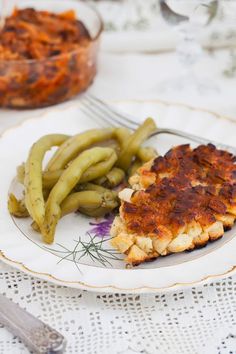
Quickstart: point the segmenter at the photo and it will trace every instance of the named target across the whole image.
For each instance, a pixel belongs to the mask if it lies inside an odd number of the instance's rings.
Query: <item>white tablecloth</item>
[[[236,341],[233,335],[236,331],[236,277],[191,289],[168,294],[156,295],[115,295],[91,293],[64,288],[33,278],[0,263],[0,281],[1,291],[32,313],[61,331],[68,339],[67,353],[101,354],[136,353],[165,353],[172,354],[207,353],[212,354],[235,353]],[[219,51],[199,64],[198,72],[213,78],[218,89],[211,92],[194,94],[184,90],[169,93],[162,91],[160,83],[175,76],[179,69],[174,54],[119,54],[104,52],[100,54],[98,75],[90,90],[94,94],[108,100],[145,99],[154,99],[159,98],[206,108],[236,118],[235,78],[228,79],[221,74],[227,64],[228,51]],[[27,353],[27,348],[3,328],[0,328],[0,353]],[[39,111],[16,111],[0,110],[0,132],[32,115],[37,115]]]

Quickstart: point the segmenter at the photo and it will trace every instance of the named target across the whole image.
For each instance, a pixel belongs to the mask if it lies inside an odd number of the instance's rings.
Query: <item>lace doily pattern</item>
[[[166,353],[170,354],[205,353],[234,353],[236,346],[236,340],[234,336],[236,323],[236,277],[229,278],[199,287],[166,294],[152,295],[98,294],[58,286],[32,277],[1,265],[0,278],[0,285],[3,293],[24,308],[59,331],[66,337],[68,342],[67,353],[96,354],[113,354],[124,353],[128,350],[140,353]],[[0,353],[28,353],[27,349],[21,341],[10,334],[5,328],[0,327]]]
[[[217,347],[217,352],[221,354],[236,354],[236,337],[235,335],[230,333],[230,334],[222,338],[220,343]]]

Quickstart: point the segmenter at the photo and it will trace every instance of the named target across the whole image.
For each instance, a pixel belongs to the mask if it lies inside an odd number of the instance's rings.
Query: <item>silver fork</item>
[[[115,109],[98,98],[90,94],[85,94],[82,96],[81,103],[82,103],[81,108],[82,111],[93,120],[98,120],[106,122],[109,126],[122,126],[132,130],[136,130],[139,125],[130,115],[122,113]],[[198,136],[178,130],[174,129],[164,128],[158,128],[152,135],[152,137],[162,134],[168,134],[173,135],[187,139],[200,144],[213,144],[219,149],[223,149],[236,154],[236,148],[228,145],[224,144]]]

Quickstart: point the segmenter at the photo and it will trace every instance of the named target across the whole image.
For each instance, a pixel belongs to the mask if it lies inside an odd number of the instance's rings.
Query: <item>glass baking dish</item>
[[[92,82],[96,74],[97,66],[96,67],[100,35],[102,31],[103,27],[102,21],[98,13],[91,7],[83,2],[71,0],[48,0],[26,1],[22,0],[15,4],[20,9],[31,7],[37,10],[44,10],[57,13],[64,12],[73,9],[78,19],[85,25],[90,35],[91,39],[86,46],[81,46],[72,51],[49,57],[40,59],[6,60],[0,59],[0,106],[14,108],[38,108],[53,105],[69,99],[79,93],[85,90]]]

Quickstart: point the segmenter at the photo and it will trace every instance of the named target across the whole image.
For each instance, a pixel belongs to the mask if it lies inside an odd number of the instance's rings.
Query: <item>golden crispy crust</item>
[[[127,235],[133,235],[133,243],[136,247],[126,248],[127,261],[134,264],[138,264],[161,255],[188,250],[204,246],[210,241],[214,241],[222,236],[225,229],[232,227],[236,217],[236,173],[235,156],[225,151],[216,149],[213,144],[199,146],[195,149],[191,149],[189,145],[178,146],[168,151],[164,157],[158,157],[141,168],[136,176],[129,182],[135,181],[135,186],[139,185],[140,190],[134,192],[129,201],[122,201],[120,210],[121,222]],[[116,233],[116,249],[119,242],[119,233]],[[140,237],[150,239],[145,244],[145,240],[138,241]],[[142,251],[138,256],[137,247]]]

